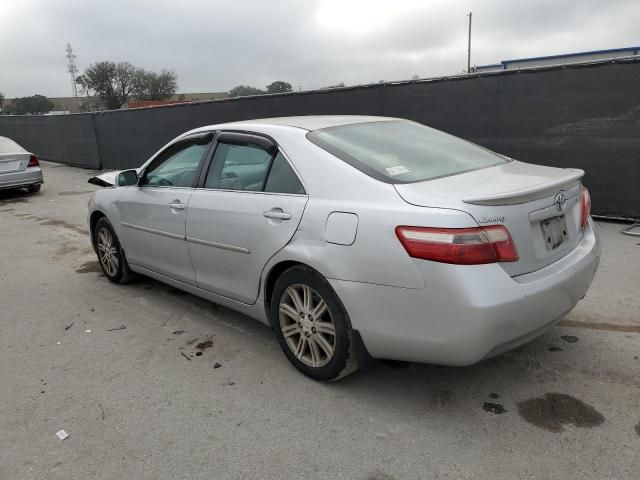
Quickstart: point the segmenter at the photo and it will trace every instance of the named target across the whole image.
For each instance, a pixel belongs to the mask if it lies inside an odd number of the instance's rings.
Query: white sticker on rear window
[[[401,165],[385,168],[386,173],[391,176],[394,176],[406,173],[409,173],[409,170],[405,167]]]

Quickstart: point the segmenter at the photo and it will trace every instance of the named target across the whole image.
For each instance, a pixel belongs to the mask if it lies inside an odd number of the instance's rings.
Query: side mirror
[[[137,185],[138,181],[138,175],[135,169],[125,170],[119,173],[117,177],[117,186],[126,186]]]

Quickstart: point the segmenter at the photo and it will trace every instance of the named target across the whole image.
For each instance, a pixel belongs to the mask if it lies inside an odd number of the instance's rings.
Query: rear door
[[[123,187],[124,192],[117,203],[121,224],[121,235],[128,261],[132,264],[140,266],[188,284],[195,284],[195,273],[190,259],[186,241],[186,207],[195,189],[202,165],[212,138],[212,133],[193,136],[173,144],[158,155],[143,172],[138,185],[129,187]]]
[[[254,303],[258,295],[261,272],[269,259],[290,241],[300,222],[307,199],[302,183],[290,163],[271,140],[258,135],[230,132],[222,132],[217,139],[217,144],[206,174],[189,201],[187,216],[187,243],[196,273],[196,282],[199,287],[244,303]]]

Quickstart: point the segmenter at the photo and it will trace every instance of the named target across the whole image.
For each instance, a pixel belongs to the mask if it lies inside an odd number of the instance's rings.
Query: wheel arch
[[[319,276],[326,280],[326,276],[315,268],[299,260],[282,260],[271,267],[265,278],[264,287],[264,302],[265,313],[270,323],[273,327],[271,316],[271,299],[275,285],[279,277],[287,270],[295,266],[299,266],[307,268]],[[344,304],[336,292],[334,291],[335,295],[346,313],[347,327],[352,328],[351,322],[348,313]],[[333,289],[329,283],[329,288]]]
[[[265,277],[264,286],[264,305],[266,317],[273,328],[271,316],[271,299],[275,285],[279,277],[288,269],[295,266],[302,266],[314,270],[312,267],[302,262],[294,260],[283,260],[272,266]]]
[[[96,210],[91,213],[89,221],[90,232],[90,236],[92,247],[96,250],[94,239],[94,233],[95,227],[100,218],[106,217],[106,216],[103,212],[99,210]]]

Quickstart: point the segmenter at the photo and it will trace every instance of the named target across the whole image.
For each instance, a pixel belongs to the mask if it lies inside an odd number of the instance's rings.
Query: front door
[[[270,258],[287,244],[295,233],[299,224],[308,198],[302,185],[295,172],[282,153],[258,140],[253,135],[227,134],[223,132],[219,135],[216,149],[203,186],[195,190],[189,203],[187,218],[187,242],[196,272],[196,282],[199,287],[245,303],[254,303],[258,295],[261,272]]]
[[[175,143],[159,154],[144,171],[137,186],[125,187],[117,206],[120,216],[121,236],[128,262],[148,269],[188,284],[195,284],[195,274],[186,243],[186,209],[194,190],[202,163],[212,135],[210,135],[191,138]]]

